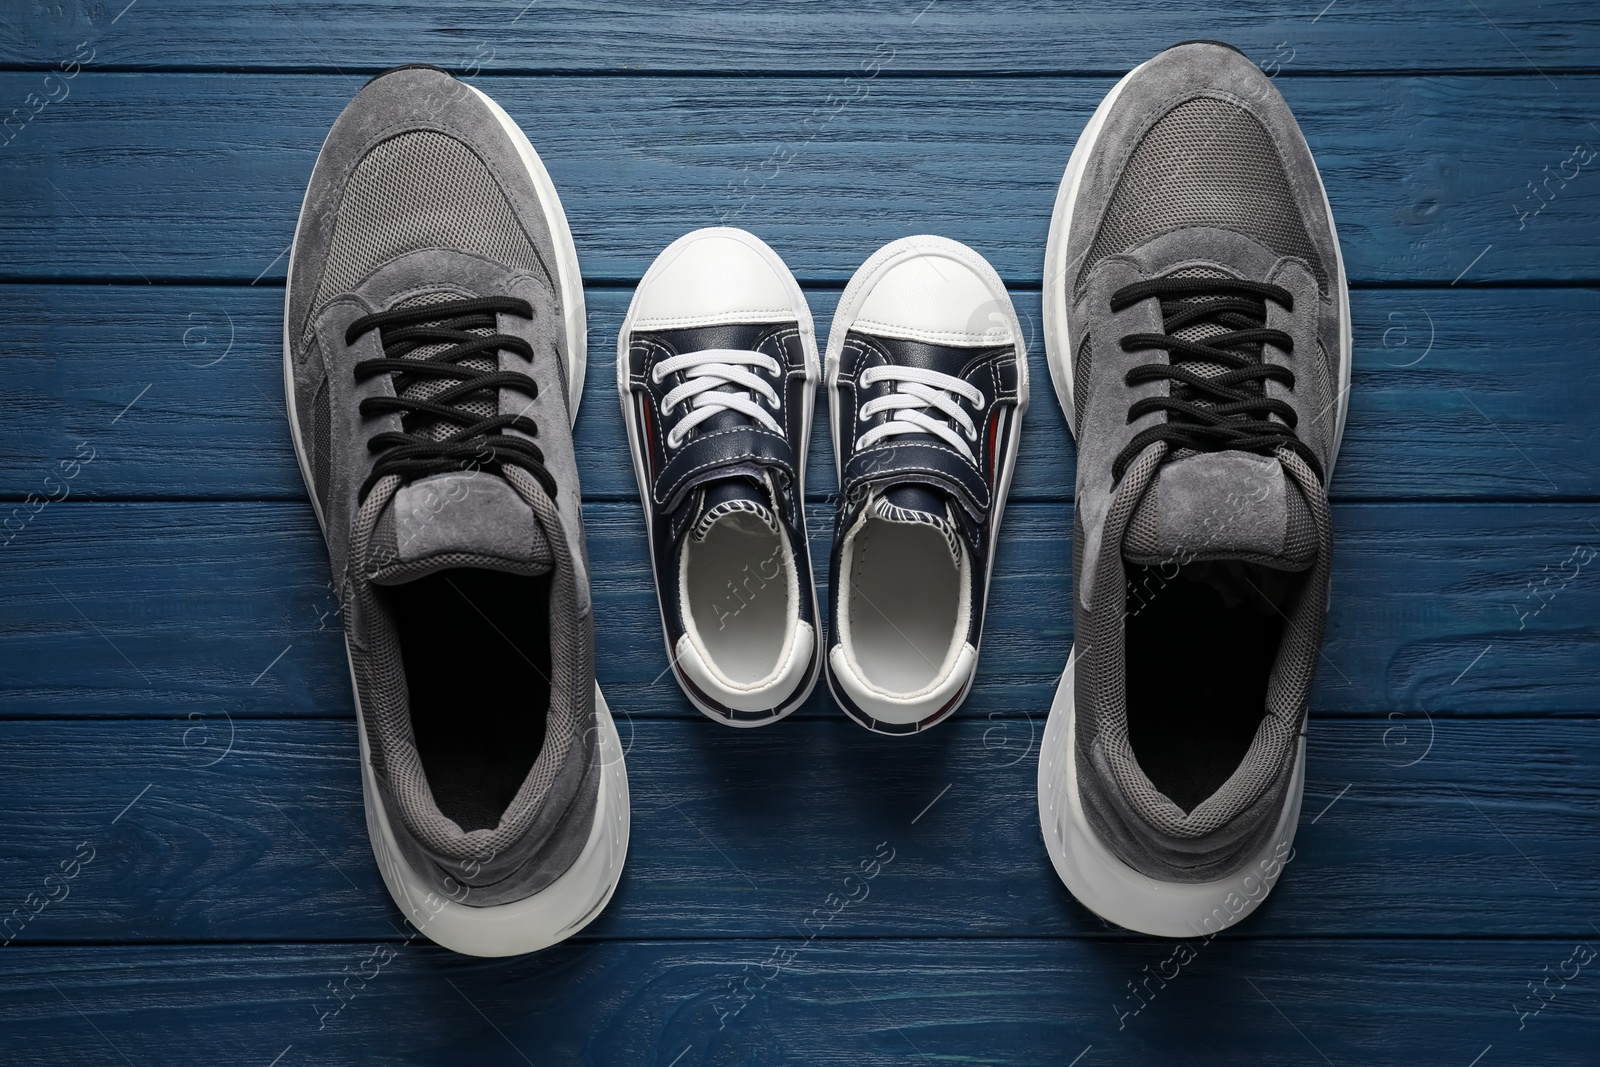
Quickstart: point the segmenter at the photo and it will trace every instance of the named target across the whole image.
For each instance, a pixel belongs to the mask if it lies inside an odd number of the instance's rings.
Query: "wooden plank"
[[[638,944],[568,943],[536,956],[502,961],[468,959],[423,946],[364,942],[329,946],[14,948],[1,979],[9,1021],[0,1031],[0,1047],[17,1067],[86,1063],[193,1064],[367,1065],[375,1063],[579,1064],[799,1063],[825,1065],[952,1060],[1014,1065],[1170,1062],[1173,1046],[1182,1046],[1184,1064],[1301,1067],[1311,1063],[1392,1065],[1584,1062],[1600,1009],[1593,959],[1595,934],[1554,941],[1194,941],[1185,956],[1171,942],[987,941],[960,945],[934,940],[810,944],[679,940]],[[1531,1015],[1529,982],[1539,983],[1551,974],[1545,1008]],[[800,949],[785,966],[761,966],[774,952]],[[330,983],[355,993],[336,1001]]]
[[[634,815],[627,874],[615,900],[585,935],[609,941],[693,937],[786,938],[813,932],[801,922],[833,892],[858,896],[817,937],[1100,937],[1107,928],[1064,891],[1043,849],[1033,797],[1043,714],[1031,720],[960,721],[901,745],[873,737],[838,716],[739,733],[705,722],[622,717]],[[354,940],[391,937],[402,921],[376,874],[362,812],[353,722],[275,721],[199,715],[162,720],[0,723],[0,824],[10,827],[0,877],[11,898],[0,911],[0,937],[22,943]],[[1515,937],[1581,934],[1600,909],[1600,784],[1586,770],[1600,760],[1595,720],[1439,720],[1418,714],[1389,720],[1317,720],[1309,733],[1308,788],[1294,856],[1268,904],[1237,932],[1251,938],[1398,935]],[[867,888],[840,883],[875,854],[893,859]],[[29,891],[57,896],[30,920]]]
[[[304,493],[281,411],[281,288],[159,286],[0,285],[0,332],[8,338],[0,384],[0,404],[11,414],[0,427],[0,499],[46,491],[43,478],[87,442],[95,457],[69,485],[72,499],[200,498],[301,500]],[[1573,354],[1589,345],[1589,324],[1600,319],[1600,291],[1587,289],[1363,290],[1353,300],[1356,363],[1348,428],[1333,488],[1337,499],[1520,499],[1592,497],[1600,493],[1600,442],[1592,432],[1592,413],[1600,407],[1600,376],[1568,373]],[[591,288],[588,292],[591,360],[576,438],[586,499],[632,501],[637,493],[614,390],[615,340],[631,291]],[[1030,340],[1033,397],[1011,499],[1064,501],[1073,495],[1074,451],[1043,361],[1038,292],[1021,290],[1012,294]],[[820,404],[810,455],[809,496],[822,501],[835,489],[825,404]],[[839,291],[813,288],[807,294],[822,331],[830,321]]]
[[[1229,41],[1262,62],[1276,62],[1286,70],[1507,69],[1532,75],[1597,64],[1593,46],[1600,19],[1580,0],[1530,5],[1484,0],[1477,14],[1447,0],[1424,0],[1401,8],[1273,2],[1198,6],[1100,0],[1063,6],[1042,0],[1010,0],[977,8],[904,0],[856,3],[783,0],[754,7],[717,0],[675,4],[671,17],[650,17],[636,5],[617,2],[457,3],[333,3],[239,11],[190,0],[141,6],[120,17],[121,1],[82,5],[12,5],[0,19],[0,64],[52,64],[85,39],[97,42],[96,62],[121,68],[300,69],[367,73],[422,59],[453,69],[736,72],[849,71],[873,53],[890,58],[890,68],[957,74],[991,71],[1122,71],[1177,41],[1204,37]]]
[[[803,280],[841,282],[880,244],[909,233],[936,232],[971,243],[1011,282],[1039,284],[1048,216],[1073,140],[1112,83],[1110,78],[881,79],[844,104],[825,79],[746,77],[660,79],[645,92],[636,78],[485,78],[484,84],[528,130],[562,193],[586,275],[594,279],[637,279],[661,248],[689,229],[723,220],[751,228],[773,243]],[[359,77],[173,74],[160,77],[83,72],[0,153],[0,237],[8,248],[0,278],[277,279],[317,149],[331,123],[362,81]],[[1600,139],[1588,122],[1600,109],[1600,78],[1568,76],[1557,93],[1540,77],[1280,78],[1323,170],[1352,280],[1364,283],[1596,279],[1591,250],[1600,242],[1600,162],[1573,152],[1577,142]],[[40,88],[41,73],[0,74],[0,99],[21,99]]]
[[[0,592],[0,716],[165,714],[226,711],[236,715],[350,716],[348,677],[323,544],[308,505],[280,503],[76,503],[46,505],[6,549],[9,578]],[[1312,706],[1319,712],[1382,715],[1390,712],[1587,713],[1600,709],[1594,621],[1600,611],[1595,555],[1600,549],[1600,510],[1594,505],[1345,504],[1334,507],[1336,537],[1331,614]],[[963,715],[1042,713],[1048,707],[1071,644],[1069,504],[1020,504],[1008,510],[996,567],[979,677]],[[617,708],[635,714],[696,716],[666,672],[658,615],[637,503],[596,503],[585,508],[598,628],[598,674]],[[808,509],[813,551],[824,560],[833,516],[825,505]],[[838,713],[820,690],[806,708],[828,718]],[[815,576],[825,599],[826,565]]]

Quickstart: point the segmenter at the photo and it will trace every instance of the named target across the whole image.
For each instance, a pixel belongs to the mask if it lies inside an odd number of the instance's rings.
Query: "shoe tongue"
[[[1297,481],[1288,477],[1279,459],[1240,452],[1182,453],[1159,468],[1132,514],[1123,543],[1123,556],[1128,562],[1144,566],[1183,565],[1196,560],[1245,560],[1289,571],[1307,570],[1315,560],[1319,541],[1312,512]]]
[[[950,550],[953,559],[959,564],[961,555],[954,525],[951,519],[950,497],[942,491],[926,485],[896,485],[884,489],[874,497],[869,509],[871,516],[886,522],[932,526],[942,534]]]
[[[429,400],[460,383],[452,379],[402,375],[395,377],[396,394],[407,399]],[[492,417],[498,409],[498,394],[492,390],[470,393],[450,405],[480,418]],[[460,427],[446,420],[432,420],[416,417],[410,431],[429,440],[443,440],[456,432]],[[452,290],[440,290],[410,297],[395,304],[394,310],[407,309],[461,299],[465,294]],[[497,352],[480,352],[456,363],[462,368],[482,373],[492,373],[498,369],[499,361]],[[454,342],[419,345],[399,358],[417,361],[426,361],[455,346]],[[490,337],[495,331],[490,327],[471,327],[462,331],[480,337]]]
[[[693,538],[697,543],[703,540],[715,524],[733,515],[749,516],[752,523],[758,522],[776,533],[778,528],[771,491],[765,476],[752,470],[748,472],[713,480],[702,484],[700,510],[691,532]]]
[[[1171,335],[1177,339],[1203,344],[1215,337],[1229,333],[1234,327],[1222,325],[1213,321],[1201,320],[1175,330]],[[1162,280],[1210,279],[1225,280],[1237,280],[1235,275],[1219,269],[1207,267],[1189,267],[1169,272]],[[1184,368],[1191,373],[1209,380],[1229,372],[1232,368],[1227,365],[1188,358],[1183,361]],[[1235,351],[1246,352],[1258,362],[1261,357],[1261,347],[1258,343],[1235,347]],[[1194,298],[1177,301],[1181,305],[1188,305],[1204,298],[1197,294]]]
[[[383,507],[364,552],[365,573],[375,584],[400,584],[450,567],[474,567],[530,575],[546,573],[555,565],[549,539],[563,536],[560,530],[545,530],[536,512],[502,475],[485,471],[464,471],[431,476],[400,486]]]

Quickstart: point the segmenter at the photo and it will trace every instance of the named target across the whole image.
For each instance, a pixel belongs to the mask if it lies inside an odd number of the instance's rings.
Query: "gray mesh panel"
[[[1175,106],[1145,133],[1123,170],[1080,274],[1080,286],[1100,259],[1128,250],[1159,234],[1186,227],[1212,227],[1242,233],[1282,255],[1302,258],[1309,266],[1325,293],[1329,277],[1312,245],[1294,199],[1282,161],[1268,133],[1253,115],[1230,101],[1201,96]]]
[[[410,399],[430,399],[460,383],[452,380],[427,378],[406,379],[403,385],[399,382],[398,395]],[[482,418],[494,415],[498,410],[498,394],[496,390],[486,390],[472,393],[456,401],[452,406]],[[434,441],[444,440],[463,428],[446,420],[414,419],[415,426],[407,431]],[[490,353],[481,353],[458,362],[460,367],[485,373],[492,373],[498,369],[497,355]],[[457,293],[435,292],[396,303],[395,308],[411,308],[460,299]],[[401,357],[408,360],[426,361],[455,346],[451,344],[433,344],[420,346]],[[472,328],[463,332],[482,337],[491,336],[495,331],[489,328]],[[434,320],[427,325],[436,326],[447,320]]]
[[[1338,423],[1337,406],[1337,387],[1334,383],[1339,372],[1334,371],[1335,379],[1330,381],[1330,369],[1336,366],[1337,360],[1330,360],[1319,339],[1316,359],[1313,365],[1320,415],[1313,420],[1305,421],[1297,428],[1303,440],[1312,445],[1327,461],[1325,472],[1331,477],[1332,452]]]
[[[1284,548],[1281,554],[1285,561],[1297,563],[1304,562],[1309,564],[1318,550],[1318,532],[1311,510],[1297,484],[1291,476],[1285,489],[1285,500],[1287,511]]]
[[[1132,515],[1124,541],[1125,552],[1141,557],[1158,556],[1162,553],[1158,524],[1158,509],[1152,506],[1136,507]],[[1152,480],[1150,488],[1154,488],[1159,479],[1159,472]]]
[[[319,382],[313,396],[312,407],[313,430],[311,459],[314,487],[322,513],[326,515],[328,509],[329,467],[331,451],[331,417],[327,378],[323,376]]]
[[[409,131],[376,145],[351,173],[329,245],[327,264],[313,307],[356,286],[375,267],[402,254],[427,248],[441,247],[475,253],[519,269],[536,270],[538,260],[533,246],[485,164],[463,143],[434,131]]]
[[[1086,336],[1080,345],[1075,358],[1074,375],[1074,425],[1081,428],[1086,410],[1090,381],[1091,365],[1091,338]]]

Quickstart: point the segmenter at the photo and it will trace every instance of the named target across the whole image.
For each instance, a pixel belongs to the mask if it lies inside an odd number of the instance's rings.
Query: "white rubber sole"
[[[735,240],[756,252],[784,282],[799,328],[806,365],[806,383],[801,440],[807,443],[799,455],[799,492],[803,503],[809,439],[813,423],[816,387],[820,377],[820,363],[813,320],[803,292],[782,258],[764,242],[747,231],[732,227],[704,227],[679,237],[656,257],[636,288],[618,335],[616,374],[619,400],[646,526],[647,548],[656,589],[660,588],[653,549],[652,493],[628,389],[628,353],[641,291],[676,259],[684,245],[710,236]],[[738,728],[754,728],[780,721],[804,703],[814,691],[820,668],[809,671],[809,681],[765,718],[732,719],[701,701],[680,675],[673,641],[662,617],[662,634],[671,670],[685,696],[705,716],[720,724]],[[809,583],[814,619],[820,623],[813,581]],[[801,536],[808,538],[804,506],[800,508]],[[821,646],[821,626],[814,627],[816,645]]]
[[[1042,741],[1037,785],[1039,811],[1045,844],[1054,868],[1076,899],[1100,917],[1130,930],[1163,937],[1209,936],[1228,928],[1253,912],[1266,897],[1293,856],[1293,841],[1301,810],[1305,760],[1305,738],[1301,734],[1288,799],[1270,841],[1236,875],[1202,884],[1160,881],[1132,869],[1111,853],[1088,824],[1080,802],[1075,753],[1075,650],[1056,692]]]
[[[1119,80],[1098,106],[1078,138],[1057,193],[1048,234],[1043,276],[1042,325],[1046,351],[1046,360],[1058,398],[1070,429],[1075,436],[1073,389],[1073,348],[1067,326],[1067,298],[1064,283],[1067,271],[1066,254],[1072,214],[1087,161],[1111,108],[1125,86],[1147,65],[1147,60]]]
[[[587,356],[587,333],[585,300],[576,249],[560,199],[544,165],[524,132],[496,101],[469,83],[468,88],[487,105],[514,144],[538,192],[556,255],[564,312],[567,353],[570,418],[575,422],[586,374]]]
[[[1077,141],[1057,193],[1047,242],[1043,280],[1042,322],[1047,364],[1069,427],[1076,438],[1073,368],[1075,350],[1068,327],[1067,296],[1064,284],[1068,266],[1066,259],[1071,221],[1084,170],[1105,121],[1123,88],[1148,64],[1140,64],[1121,79],[1100,103]],[[1318,181],[1334,245],[1337,271],[1336,286],[1341,333],[1340,374],[1335,431],[1328,471],[1330,478],[1344,431],[1353,357],[1353,338],[1346,271],[1331,208],[1318,170]]]
[[[573,935],[605,908],[620,878],[629,840],[631,818],[627,778],[620,740],[597,682],[595,688],[596,714],[603,768],[595,820],[580,858],[551,885],[523,900],[482,909],[439,897],[407,864],[398,849],[373,776],[359,694],[351,662],[351,681],[356,703],[365,813],[370,840],[382,877],[395,902],[418,929],[435,942],[454,951],[474,956],[505,956],[537,951]],[[565,315],[570,418],[575,421],[586,369],[586,315],[576,252],[560,201],[546,170],[525,134],[491,98],[468,85],[490,108],[514,144],[537,189],[555,249]],[[326,522],[316,495],[296,412],[288,301],[296,251],[292,244],[286,278],[283,347],[286,408],[298,465],[315,515],[326,537]]]
[[[830,419],[830,432],[836,467],[836,486],[842,493],[841,417],[837,385],[844,342],[872,288],[883,274],[904,260],[931,253],[947,255],[971,267],[981,277],[998,305],[1006,309],[1017,348],[1018,402],[1008,430],[1007,459],[1000,472],[991,510],[990,542],[984,587],[984,619],[1000,528],[1018,456],[1024,415],[1029,405],[1030,391],[1026,337],[1002,279],[982,255],[960,242],[937,235],[917,235],[890,242],[867,259],[848,282],[831,321],[826,347],[825,373]],[[972,672],[946,714],[914,731],[906,731],[903,724],[882,722],[888,735],[911,736],[944,721],[965,702],[975,681],[978,658],[975,654]],[[854,721],[860,721],[837,691],[829,670],[829,690],[839,707]],[[848,425],[856,423],[852,412]]]

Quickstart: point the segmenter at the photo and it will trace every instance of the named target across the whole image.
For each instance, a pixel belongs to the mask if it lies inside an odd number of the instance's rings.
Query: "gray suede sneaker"
[[[1255,909],[1290,860],[1304,777],[1304,727],[1327,605],[1331,534],[1326,488],[1344,423],[1352,343],[1345,277],[1328,201],[1307,144],[1274,84],[1240,52],[1212,42],[1192,42],[1172,48],[1130,72],[1100,105],[1074,149],[1056,204],[1045,265],[1044,314],[1048,364],[1079,448],[1074,539],[1075,646],[1056,696],[1041,752],[1038,799],[1044,838],[1057,871],[1077,898],[1100,916],[1137,931],[1174,937],[1216,933]]]
[[[437,70],[411,66],[371,80],[339,116],[320,153],[302,207],[289,267],[283,353],[290,424],[302,473],[324,532],[340,594],[356,701],[367,825],[382,877],[407,919],[436,943],[463,953],[494,957],[534,951],[568,937],[592,920],[609,900],[621,873],[629,832],[628,789],[618,736],[595,681],[592,618],[577,474],[570,431],[585,368],[584,308],[577,260],[560,202],[538,157],[516,124],[489,97]]]

